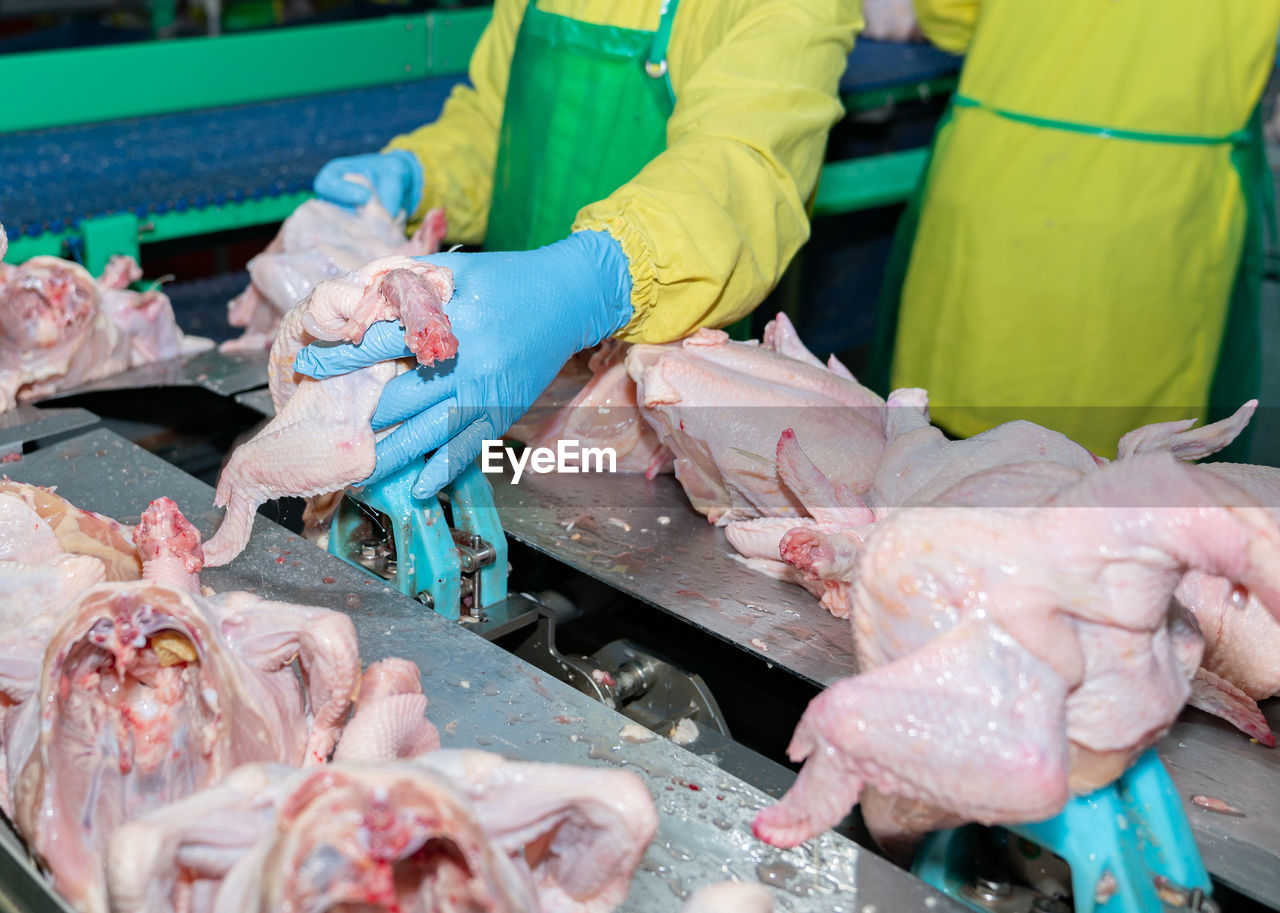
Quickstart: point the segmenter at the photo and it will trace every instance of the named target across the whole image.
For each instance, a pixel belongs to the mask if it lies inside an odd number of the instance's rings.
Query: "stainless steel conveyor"
[[[623,717],[259,516],[249,549],[228,567],[206,570],[202,580],[216,590],[251,589],[271,598],[335,607],[354,618],[366,662],[395,654],[418,663],[433,718],[447,747],[478,747],[529,760],[621,766],[640,775],[656,798],[661,827],[637,874],[623,910],[676,911],[687,894],[703,884],[727,878],[761,880],[773,885],[779,910],[865,913],[869,910],[959,909],[951,901],[879,857],[830,832],[788,852],[766,847],[750,834],[750,820],[770,800],[765,794],[663,738],[639,745],[620,740]],[[209,487],[106,429],[98,428],[38,450],[5,467],[12,478],[48,486],[78,505],[133,523],[152,498],[171,496],[207,537],[219,520]],[[22,856],[11,834],[4,834],[3,896],[21,910],[53,910],[60,906]]]

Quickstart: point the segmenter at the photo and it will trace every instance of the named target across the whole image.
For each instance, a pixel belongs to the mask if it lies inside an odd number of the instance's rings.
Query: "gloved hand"
[[[325,164],[318,173],[313,183],[313,189],[319,197],[335,204],[354,209],[368,202],[372,193],[376,193],[381,203],[393,217],[400,213],[412,215],[420,202],[423,186],[422,168],[415,156],[405,150],[393,150],[389,152],[338,158]],[[357,175],[366,179],[372,187],[347,179],[346,175]]]
[[[442,253],[419,259],[452,269],[456,292],[445,308],[458,342],[458,355],[449,362],[400,374],[385,386],[371,423],[376,431],[403,421],[402,425],[377,443],[377,466],[365,484],[384,478],[431,451],[435,451],[417,478],[412,494],[422,499],[434,495],[477,459],[485,439],[497,439],[525,413],[572,355],[603,340],[625,325],[632,315],[630,266],[617,241],[605,232],[583,231],[538,250],[526,252]],[[372,324],[359,345],[312,343],[301,350],[293,363],[296,371],[320,379],[386,360],[410,356],[402,326],[391,320]]]

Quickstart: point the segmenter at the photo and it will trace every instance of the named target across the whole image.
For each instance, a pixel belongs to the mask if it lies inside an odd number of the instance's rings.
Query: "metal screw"
[[[1010,885],[1006,882],[980,876],[975,880],[975,892],[981,898],[990,902],[1001,900],[1008,896],[1010,892]]]
[[[432,595],[429,591],[424,590],[419,592],[416,596],[417,601],[429,608],[434,608],[434,599]]]

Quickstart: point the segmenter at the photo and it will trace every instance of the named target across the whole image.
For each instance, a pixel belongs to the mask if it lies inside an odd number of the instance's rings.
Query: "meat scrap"
[[[55,888],[76,908],[93,913],[106,910],[104,856],[109,836],[118,825],[209,785],[247,761],[318,764],[328,758],[347,715],[360,671],[354,628],[347,616],[330,610],[268,601],[246,592],[204,597],[198,584],[203,554],[197,533],[168,498],[153,503],[134,530],[77,509],[42,489],[6,482],[0,490],[0,592],[4,594],[0,638],[0,746],[3,754],[3,806],[34,853],[52,874]]]
[[[136,262],[130,257],[113,257],[97,281],[80,264],[50,256],[35,256],[19,266],[0,264],[0,413],[14,406],[17,401],[35,399],[152,362],[210,349],[211,341],[181,333],[168,298],[159,289],[141,293],[129,290],[128,284],[142,276]],[[0,226],[0,257],[8,248]]]
[[[657,829],[653,800],[637,777],[627,772],[560,765],[512,762],[487,752],[434,751],[408,761],[367,764],[336,763],[319,770],[292,771],[278,765],[251,764],[237,769],[219,785],[151,813],[117,830],[109,848],[110,898],[115,913],[360,908],[521,913],[539,910],[610,911],[625,898],[632,874]]]
[[[372,322],[395,319],[405,324],[407,341],[419,364],[428,365],[453,357],[458,347],[442,308],[454,293],[450,270],[397,255],[376,260],[341,278],[321,282],[305,300],[286,315],[271,350],[268,376],[276,416],[251,439],[233,452],[218,481],[215,503],[227,509],[221,526],[204,550],[209,566],[226,565],[248,544],[255,510],[263,502],[287,495],[319,499],[366,479],[374,470],[376,438],[370,423],[384,385],[414,362],[409,359],[385,362],[321,380],[294,373],[293,360],[305,345],[318,340],[359,342]],[[313,514],[319,503],[330,509],[337,503],[331,498],[312,503]]]
[[[909,848],[924,831],[966,822],[1007,823],[1045,819],[1060,811],[1069,795],[1086,793],[1111,782],[1168,729],[1187,699],[1205,645],[1199,631],[1170,600],[1189,571],[1218,576],[1247,589],[1273,615],[1280,615],[1280,526],[1240,488],[1208,469],[1179,462],[1167,453],[1144,453],[1084,473],[1028,506],[988,505],[986,493],[1024,484],[1027,464],[998,467],[968,478],[923,507],[900,507],[874,523],[865,536],[851,579],[851,604],[860,676],[839,681],[811,702],[793,736],[788,755],[806,764],[788,795],[755,819],[756,835],[778,846],[792,846],[835,824],[859,798],[869,828],[889,851]]]

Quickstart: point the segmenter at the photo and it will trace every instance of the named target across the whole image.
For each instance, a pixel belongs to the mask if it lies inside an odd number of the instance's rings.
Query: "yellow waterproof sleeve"
[[[964,54],[972,39],[978,14],[979,0],[914,0],[916,15],[922,31],[931,43],[943,50],[957,54]]]
[[[621,243],[632,271],[634,317],[618,336],[633,342],[662,342],[679,338],[702,326],[724,326],[746,314],[767,295],[810,232],[805,205],[819,177],[828,129],[844,114],[836,91],[856,32],[862,25],[859,0],[738,0],[734,2],[681,4],[674,24],[669,59],[676,104],[667,128],[668,148],[614,194],[579,211],[573,230],[607,230]]]
[[[492,195],[494,168],[510,63],[526,0],[495,0],[494,14],[475,48],[469,66],[470,86],[460,85],[454,88],[438,119],[410,133],[394,137],[384,150],[405,149],[416,156],[423,168],[424,184],[422,199],[413,221],[419,221],[429,207],[444,206],[449,222],[448,241],[455,243],[481,244],[485,234]]]

